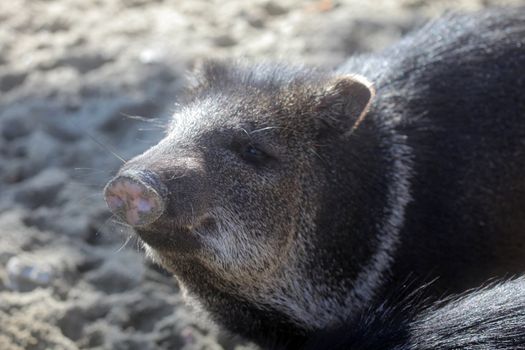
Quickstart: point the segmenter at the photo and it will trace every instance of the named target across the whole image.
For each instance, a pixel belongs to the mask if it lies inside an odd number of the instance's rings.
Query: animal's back
[[[382,125],[403,136],[412,153],[411,201],[406,209],[401,239],[393,270],[394,279],[404,278],[408,273],[420,279],[439,277],[435,287],[439,291],[458,291],[479,285],[488,278],[522,272],[525,266],[525,151],[525,8],[485,11],[476,15],[450,15],[428,25],[381,55],[352,58],[340,69],[344,72],[356,72],[370,78],[376,84],[377,98],[368,117],[381,121]]]

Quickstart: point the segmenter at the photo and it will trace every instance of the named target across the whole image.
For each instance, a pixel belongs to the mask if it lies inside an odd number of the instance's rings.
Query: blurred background
[[[246,349],[255,347],[239,339],[226,335],[197,315],[182,300],[175,281],[164,272],[147,261],[127,229],[111,219],[101,194],[104,184],[123,162],[157,142],[162,136],[187,72],[199,59],[215,57],[244,57],[255,60],[266,58],[330,67],[334,67],[351,54],[380,50],[416,27],[448,10],[471,11],[490,6],[525,6],[525,0],[380,0],[315,0],[307,1],[285,0],[12,0],[0,3],[0,349]]]

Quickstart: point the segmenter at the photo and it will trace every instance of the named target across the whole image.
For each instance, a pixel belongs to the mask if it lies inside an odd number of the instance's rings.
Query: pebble
[[[161,50],[152,48],[148,48],[143,50],[139,53],[139,61],[143,64],[149,65],[150,64],[156,64],[162,62],[165,57],[164,53]]]
[[[237,41],[231,36],[227,34],[222,34],[224,35],[220,35],[214,38],[213,42],[214,42],[216,46],[223,47],[229,47],[233,46],[237,44]]]
[[[289,10],[278,3],[277,2],[269,1],[264,6],[264,8],[269,15],[274,16],[278,16],[286,14]]]
[[[124,250],[115,253],[96,270],[90,271],[86,274],[86,280],[101,290],[109,294],[126,292],[138,286],[144,281],[145,269],[142,256],[133,251]]]
[[[37,259],[23,258],[18,256],[14,256],[7,261],[6,268],[8,277],[7,286],[11,290],[19,292],[28,292],[40,287],[45,287],[50,286],[54,278],[54,273],[52,268],[36,260]]]

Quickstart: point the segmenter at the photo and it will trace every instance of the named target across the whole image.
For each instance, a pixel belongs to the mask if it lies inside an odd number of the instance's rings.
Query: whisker
[[[84,133],[93,141],[107,151],[120,160],[124,163],[126,163],[126,160],[115,152],[109,145],[106,145],[101,142],[88,132],[86,130]]]
[[[140,121],[143,122],[149,123],[154,125],[158,128],[165,128],[165,124],[161,122],[160,122],[154,118],[147,118],[142,116],[136,115],[130,115],[125,113],[121,113],[121,115],[127,118]],[[154,130],[156,129],[151,129]]]
[[[266,127],[258,129],[251,131],[250,135],[251,134],[253,134],[259,132],[270,130],[276,129],[280,129],[280,127],[275,126],[273,127]]]
[[[80,185],[81,185],[87,189],[99,191],[101,192],[96,195],[102,195],[102,190],[104,187],[105,182],[101,179],[96,178],[92,180],[92,176],[87,175],[83,176],[73,176],[70,178],[76,181],[79,181]]]
[[[114,253],[118,253],[123,250],[126,246],[131,240],[133,236],[130,234],[129,234],[125,241],[118,249],[113,252]]]
[[[308,150],[312,153],[320,160],[324,163],[326,164],[325,161],[315,149],[311,148]]]
[[[99,202],[103,198],[100,198],[101,194],[97,193],[92,193],[83,196],[77,199],[78,202],[81,203],[88,203],[90,204],[94,202],[95,201]]]
[[[138,128],[137,130],[142,132],[151,131],[158,131],[158,128]]]
[[[87,171],[101,173],[106,173],[110,174],[113,172],[109,170],[107,170],[94,168],[82,167],[75,167],[77,168],[73,168],[73,170],[78,171]]]
[[[182,178],[184,178],[186,175],[186,170],[184,173],[180,174],[173,174],[170,178],[169,176],[168,181],[176,180]]]
[[[115,218],[115,215],[114,215],[109,219],[112,219],[112,223],[125,228],[128,229],[132,229],[132,226],[129,225]]]
[[[114,219],[116,215],[112,215],[106,219],[101,225],[97,227],[95,233],[95,237],[101,236],[104,234],[103,231],[104,230],[110,227],[110,223],[119,223]],[[124,231],[121,231],[119,232],[124,233]]]
[[[243,128],[240,129],[249,137],[251,137],[250,133],[245,129]]]

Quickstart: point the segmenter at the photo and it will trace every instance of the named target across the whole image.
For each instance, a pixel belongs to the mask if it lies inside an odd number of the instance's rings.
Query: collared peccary
[[[279,64],[207,63],[198,71],[186,99],[175,115],[164,140],[127,163],[104,189],[109,208],[137,231],[150,257],[174,273],[187,297],[192,298],[228,329],[262,344],[297,347],[320,332],[354,325],[356,316],[379,304],[394,290],[406,292],[418,284],[436,279],[426,290],[428,299],[482,285],[488,279],[525,271],[525,8],[486,11],[468,15],[450,15],[429,24],[382,53],[353,57],[334,72]],[[464,301],[457,310],[477,307],[475,294],[472,303]],[[420,336],[423,331],[410,325],[403,330]],[[509,349],[507,341],[494,348]],[[478,321],[471,327],[490,327]],[[509,321],[519,316],[507,311]],[[404,286],[404,280],[418,281]]]

